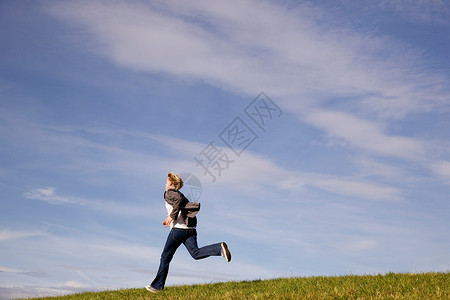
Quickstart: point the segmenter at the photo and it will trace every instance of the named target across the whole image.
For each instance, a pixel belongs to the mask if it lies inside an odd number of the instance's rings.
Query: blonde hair
[[[183,185],[183,181],[179,175],[175,174],[172,172],[171,171],[168,175],[169,182],[170,181],[173,185],[176,190],[177,190],[181,189]]]

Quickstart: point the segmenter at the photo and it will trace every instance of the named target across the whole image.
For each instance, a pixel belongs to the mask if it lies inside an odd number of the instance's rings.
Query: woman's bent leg
[[[221,243],[212,244],[210,245],[199,248],[197,242],[197,234],[195,229],[191,229],[188,231],[190,231],[189,235],[185,241],[184,240],[184,244],[187,249],[192,257],[197,260],[205,258],[211,256],[221,256]]]

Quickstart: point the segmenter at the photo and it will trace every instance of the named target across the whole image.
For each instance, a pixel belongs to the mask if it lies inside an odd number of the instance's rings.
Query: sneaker
[[[221,256],[225,257],[228,263],[229,262],[231,261],[231,254],[226,243],[224,242],[222,243],[221,244]]]
[[[153,293],[157,293],[157,292],[161,291],[161,290],[153,288],[151,285],[148,285],[144,287],[149,291]]]

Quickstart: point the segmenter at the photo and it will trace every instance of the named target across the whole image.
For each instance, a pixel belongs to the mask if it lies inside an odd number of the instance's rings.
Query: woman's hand
[[[166,227],[169,227],[171,223],[173,220],[169,215],[163,222],[162,224]]]

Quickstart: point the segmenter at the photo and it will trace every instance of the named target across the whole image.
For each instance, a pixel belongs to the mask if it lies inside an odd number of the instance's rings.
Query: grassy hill
[[[219,283],[211,284],[191,285],[167,287],[164,291],[154,294],[149,292],[143,288],[98,292],[89,292],[59,297],[35,298],[36,299],[60,299],[69,300],[92,299],[195,299],[422,299],[450,299],[449,291],[450,287],[450,272],[445,273],[397,274],[354,276],[356,275],[333,277],[283,278],[277,279]]]

